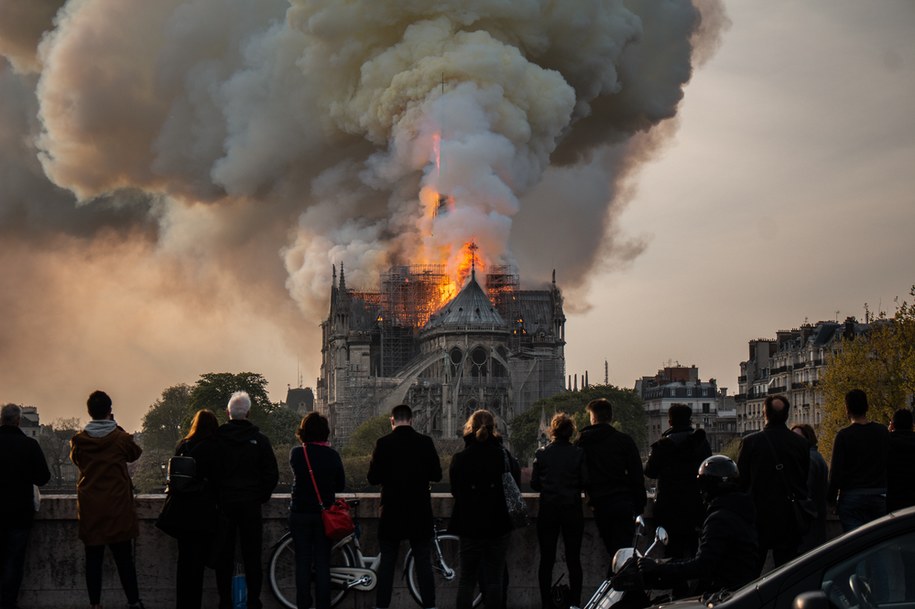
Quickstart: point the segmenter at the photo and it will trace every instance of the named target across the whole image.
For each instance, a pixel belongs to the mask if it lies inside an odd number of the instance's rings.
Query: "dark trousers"
[[[483,601],[486,609],[504,609],[505,603],[503,592],[503,575],[511,532],[495,538],[472,538],[460,537],[460,571],[456,603],[456,609],[471,609],[475,590],[478,580],[483,588]]]
[[[243,503],[222,506],[222,516],[220,526],[220,550],[216,567],[216,576],[220,609],[232,609],[232,580],[234,572],[236,535],[240,538],[241,552],[247,589],[247,609],[261,609],[262,605],[260,598],[263,576],[261,559],[263,535],[263,527],[260,503]]]
[[[200,609],[202,602],[203,579],[208,556],[211,552],[212,535],[183,535],[178,538],[178,552],[176,582],[176,609]]]
[[[792,560],[800,555],[800,539],[780,540],[769,534],[763,531],[759,531],[759,551],[757,562],[759,573],[763,571],[768,554],[770,550],[772,551],[773,563],[773,567],[778,567]]]
[[[583,574],[580,556],[584,524],[583,516],[580,505],[572,506],[553,505],[541,502],[537,523],[537,529],[540,557],[538,576],[542,608],[547,609],[552,606],[551,593],[553,567],[555,563],[558,539],[562,536],[565,555],[566,567],[568,571],[570,593],[569,604],[578,607],[580,602]]]
[[[874,494],[856,493],[852,491],[841,494],[838,501],[837,512],[844,532],[848,532],[882,516],[886,515],[886,500],[884,494]]]
[[[30,533],[30,527],[13,527],[3,526],[0,530],[0,570],[0,608],[4,609],[16,606],[19,592],[23,578],[25,557]]]
[[[409,542],[412,549],[422,606],[427,609],[436,607],[435,590],[431,560],[431,538],[410,538]],[[393,582],[400,544],[400,540],[379,539],[380,551],[380,562],[376,592],[376,607],[380,609],[387,609],[390,605],[393,589]]]
[[[591,504],[594,520],[609,556],[607,571],[607,578],[611,575],[612,558],[618,549],[632,546],[635,529],[635,519],[634,510],[631,500],[616,498],[592,499]]]
[[[139,602],[139,592],[135,565],[133,555],[133,543],[131,539],[123,542],[108,544],[116,566],[121,584],[127,598],[128,604],[134,604]],[[101,604],[102,576],[102,571],[105,545],[86,545],[85,549],[86,563],[86,581],[91,606]]]
[[[329,609],[331,596],[330,565],[331,544],[325,534],[322,517],[319,513],[290,513],[289,522],[294,544],[295,557],[296,604],[298,609]],[[313,583],[315,591],[313,606],[311,588]]]

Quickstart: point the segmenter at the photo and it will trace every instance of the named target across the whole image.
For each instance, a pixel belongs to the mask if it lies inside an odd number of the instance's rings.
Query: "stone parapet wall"
[[[70,495],[44,496],[32,532],[27,556],[25,577],[19,600],[23,609],[45,609],[85,607],[88,603],[84,576],[85,566],[83,545],[78,538],[75,495]],[[155,528],[154,523],[164,501],[164,495],[141,495],[136,498],[140,523],[140,535],[136,544],[136,560],[141,597],[148,609],[172,608],[175,602],[174,592],[177,549],[176,541]],[[536,523],[514,532],[509,552],[510,586],[508,598],[510,609],[539,607]],[[276,494],[265,507],[264,548],[263,562],[265,570],[263,601],[266,609],[280,608],[269,589],[266,573],[272,546],[286,532],[289,495]],[[586,516],[582,555],[585,572],[584,601],[601,580],[608,561],[592,520]],[[374,555],[378,550],[376,535],[379,510],[379,494],[358,494],[361,503],[358,508],[363,552]],[[118,607],[126,604],[110,554],[106,551],[102,602],[105,607]],[[351,592],[338,607],[345,609],[369,609],[374,607],[374,592]],[[415,607],[398,566],[392,607]],[[207,570],[204,582],[204,608],[217,608],[214,571]],[[451,512],[452,500],[450,494],[434,494],[433,510],[436,517],[447,518]],[[532,513],[536,517],[537,495],[525,495]],[[561,543],[555,576],[565,572]]]

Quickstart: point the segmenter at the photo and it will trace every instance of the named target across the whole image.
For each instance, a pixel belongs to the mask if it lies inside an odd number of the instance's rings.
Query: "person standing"
[[[642,465],[638,449],[630,436],[612,427],[612,403],[604,398],[597,398],[586,405],[591,424],[583,429],[576,444],[584,450],[588,477],[586,490],[597,528],[611,560],[618,548],[631,546],[635,529],[635,517],[642,513],[647,501]],[[611,571],[608,564],[608,577]]]
[[[293,448],[290,453],[290,465],[294,474],[289,520],[295,551],[296,605],[298,609],[330,609],[331,599],[330,559],[331,543],[325,534],[321,511],[334,505],[336,493],[343,491],[345,484],[344,468],[340,456],[328,443],[330,432],[328,420],[318,412],[311,412],[302,419],[296,434],[302,445]],[[313,584],[315,592],[313,606],[311,590]]]
[[[0,503],[0,609],[15,609],[24,573],[25,557],[35,511],[33,485],[42,486],[50,480],[50,474],[45,457],[37,441],[27,436],[20,428],[22,408],[14,404],[5,404],[0,411],[0,496],[4,497]]]
[[[899,409],[894,413],[889,430],[890,443],[888,448],[887,469],[887,511],[891,512],[915,505],[915,433],[913,433],[913,415],[910,409]]]
[[[218,441],[220,470],[218,489],[218,503],[221,516],[221,545],[216,567],[216,575],[220,609],[232,609],[232,580],[234,568],[236,533],[240,539],[241,551],[247,589],[247,608],[260,609],[262,605],[260,598],[263,578],[262,565],[263,524],[261,506],[269,500],[279,478],[276,459],[270,441],[248,419],[252,401],[246,391],[232,393],[227,406],[228,421],[217,429],[216,436]]]
[[[188,434],[176,447],[176,456],[193,457],[195,464],[195,478],[191,483],[195,488],[180,491],[169,487],[170,501],[176,502],[178,519],[183,525],[177,535],[178,553],[176,580],[176,609],[197,609],[201,608],[204,571],[213,549],[212,544],[218,529],[217,499],[216,495],[218,470],[220,464],[215,434],[219,424],[215,414],[207,409],[201,409],[195,414]]]
[[[653,514],[658,524],[667,530],[669,538],[665,553],[672,558],[686,558],[694,556],[698,548],[698,531],[704,520],[705,511],[700,492],[696,473],[705,459],[712,455],[704,430],[693,428],[691,424],[692,409],[684,404],[673,404],[668,411],[669,427],[658,441],[652,444],[645,468],[645,477],[657,479],[657,492]]]
[[[829,475],[828,501],[832,504],[837,504],[837,510],[843,531],[847,532],[886,514],[887,470],[887,458],[890,439],[886,426],[867,420],[868,404],[866,393],[856,388],[845,395],[846,411],[850,424],[837,432],[834,443]]]
[[[551,589],[552,573],[555,561],[558,538],[562,536],[569,579],[569,597],[567,601],[571,606],[580,607],[583,573],[580,555],[584,525],[581,496],[584,489],[587,477],[583,450],[570,442],[576,431],[574,422],[566,413],[557,413],[552,418],[549,429],[551,441],[547,446],[538,450],[532,468],[531,487],[540,493],[539,511],[537,519],[537,531],[540,555],[538,575],[542,609],[552,609]]]
[[[395,568],[401,540],[409,540],[415,560],[422,607],[428,609],[436,606],[434,582],[431,561],[431,547],[434,523],[431,504],[430,483],[441,481],[442,473],[439,457],[431,438],[416,431],[412,426],[412,411],[408,405],[402,403],[391,410],[391,433],[378,439],[374,448],[367,476],[368,482],[373,485],[381,485],[381,515],[378,533],[381,559],[376,590],[376,609],[386,609],[390,606]]]
[[[516,483],[520,483],[520,466],[504,447],[491,412],[480,409],[471,414],[464,426],[464,449],[453,456],[449,472],[454,505],[449,530],[460,537],[460,572],[455,609],[471,609],[474,590],[478,580],[482,580],[484,606],[488,609],[504,609],[505,603],[502,588],[506,558],[512,527],[506,504],[502,480],[503,473],[509,470]]]
[[[808,497],[816,509],[816,515],[811,524],[810,529],[803,537],[799,552],[804,553],[826,542],[827,493],[828,479],[828,467],[824,459],[817,449],[818,441],[816,434],[812,426],[808,424],[798,424],[790,428],[793,432],[805,438],[809,445],[809,464],[807,484]]]
[[[142,609],[133,552],[133,542],[139,534],[132,484],[127,465],[140,457],[142,450],[134,441],[133,437],[116,424],[113,416],[111,399],[104,391],[94,391],[86,401],[91,420],[80,433],[70,439],[70,458],[79,470],[77,486],[77,510],[79,525],[79,536],[85,545],[86,565],[86,580],[90,604],[93,609],[101,609],[102,569],[105,545],[111,551],[130,609]]]
[[[737,462],[742,490],[748,491],[754,500],[759,543],[758,572],[762,572],[770,549],[775,567],[779,566],[798,556],[801,539],[807,530],[799,530],[791,503],[792,498],[798,501],[805,501],[807,497],[807,479],[809,464],[809,445],[805,439],[789,430],[786,423],[789,417],[790,404],[786,397],[777,394],[766,397],[764,404],[765,427],[761,430],[744,437],[740,445]]]

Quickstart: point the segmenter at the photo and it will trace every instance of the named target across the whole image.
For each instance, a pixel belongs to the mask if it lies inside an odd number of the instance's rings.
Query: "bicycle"
[[[346,500],[351,508],[356,529],[354,533],[336,543],[331,549],[331,607],[338,605],[350,590],[367,592],[373,590],[377,583],[377,570],[380,564],[380,555],[367,555],[362,552],[359,536],[361,532],[356,511],[360,500]],[[459,537],[445,531],[441,520],[437,519],[433,527],[432,562],[439,608],[443,609],[454,603],[459,579]],[[271,590],[280,604],[290,609],[295,609],[295,554],[291,533],[287,532],[273,547],[270,560],[268,573]],[[404,559],[404,568],[402,576],[406,578],[408,590],[413,599],[421,606],[421,602],[412,549],[409,549]],[[473,602],[474,608],[481,603],[482,595],[478,593]]]

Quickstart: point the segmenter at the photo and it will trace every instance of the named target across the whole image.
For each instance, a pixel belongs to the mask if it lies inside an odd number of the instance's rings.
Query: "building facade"
[[[797,329],[777,331],[775,339],[756,339],[749,341],[749,359],[740,363],[739,392],[735,397],[737,409],[737,426],[741,436],[764,428],[764,402],[767,396],[779,394],[787,396],[792,406],[788,425],[807,423],[817,429],[822,421],[824,398],[819,383],[825,370],[829,357],[841,350],[841,340],[862,334],[867,330],[868,324],[858,323],[852,316],[841,323],[826,321],[803,325]]]
[[[635,390],[641,398],[648,417],[649,434],[648,439],[649,445],[657,441],[668,427],[668,409],[675,404],[689,405],[693,413],[692,419],[694,427],[705,429],[711,447],[714,452],[719,452],[733,439],[737,437],[736,424],[736,412],[733,398],[728,396],[726,388],[718,388],[715,378],[704,382],[699,377],[699,369],[695,366],[677,366],[664,367],[654,376],[646,376],[636,381]]]
[[[440,295],[449,283],[441,265],[392,267],[382,278],[379,292],[359,292],[347,288],[343,269],[338,280],[334,271],[329,316],[322,324],[322,374],[317,381],[315,409],[330,417],[336,442],[341,443],[366,419],[388,412],[395,404],[408,403],[414,411],[414,426],[434,437],[457,438],[469,413],[484,407],[506,422],[540,399],[563,391],[565,376],[565,319],[561,294],[554,281],[544,290],[520,290],[518,277],[508,267],[495,267],[485,276],[485,288],[478,283],[475,268],[459,293],[440,306]]]

